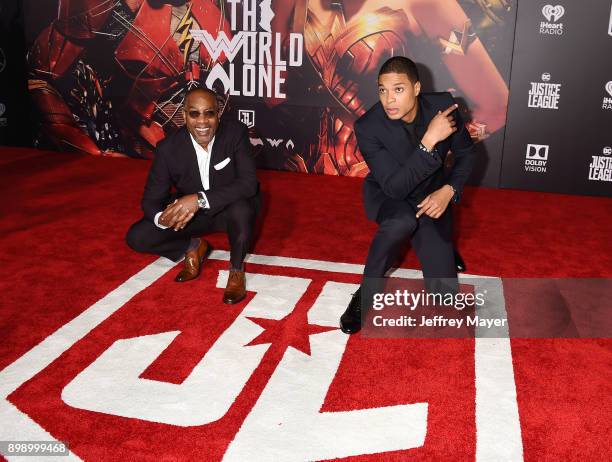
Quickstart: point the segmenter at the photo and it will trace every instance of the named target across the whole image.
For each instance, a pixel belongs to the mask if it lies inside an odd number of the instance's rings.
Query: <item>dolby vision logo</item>
[[[549,153],[549,145],[528,144],[527,147],[524,166],[525,172],[540,173],[547,173],[547,165]]]
[[[527,144],[526,159],[541,160],[548,160],[549,146],[547,145]]]

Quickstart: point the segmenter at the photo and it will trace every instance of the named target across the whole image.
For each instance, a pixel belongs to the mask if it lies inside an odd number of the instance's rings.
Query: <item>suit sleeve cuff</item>
[[[207,196],[206,195],[204,191],[200,191],[199,194],[200,194],[204,197],[205,201],[204,209],[210,209],[210,203]]]
[[[416,148],[426,155],[436,160],[437,162],[442,163],[442,160],[435,146],[432,150],[428,150],[422,143],[419,143],[418,147]]]
[[[448,182],[447,184],[453,189],[454,193],[454,194],[451,200],[454,203],[458,203],[460,199],[461,195],[460,189],[452,182]]]
[[[159,219],[163,212],[159,211],[154,217],[154,224],[158,227],[162,229],[166,229],[169,227],[165,226],[164,226],[159,223]]]

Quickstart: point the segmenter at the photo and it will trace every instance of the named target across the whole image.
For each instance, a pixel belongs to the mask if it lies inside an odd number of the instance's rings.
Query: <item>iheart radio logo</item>
[[[553,5],[545,5],[542,10],[543,14],[548,21],[556,22],[564,15],[565,11],[564,7],[561,5],[551,6]]]

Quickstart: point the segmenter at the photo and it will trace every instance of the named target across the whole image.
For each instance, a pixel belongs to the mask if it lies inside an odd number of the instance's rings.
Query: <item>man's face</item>
[[[380,75],[378,79],[379,97],[382,105],[388,117],[393,120],[401,119],[406,122],[412,122],[416,116],[418,104],[417,103],[417,97],[420,92],[420,82],[412,83],[405,73],[388,73]]]
[[[184,107],[186,126],[189,132],[198,144],[206,148],[214,136],[219,124],[218,108],[216,98],[212,95],[205,92],[198,91],[189,95],[185,102]]]

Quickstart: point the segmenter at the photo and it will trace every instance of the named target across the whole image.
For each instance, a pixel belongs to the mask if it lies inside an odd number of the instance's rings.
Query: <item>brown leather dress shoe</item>
[[[199,246],[195,249],[187,252],[185,255],[184,266],[175,279],[176,282],[184,282],[192,280],[198,277],[201,271],[202,262],[209,256],[212,250],[212,246],[205,240],[201,239]]]
[[[230,270],[227,285],[223,297],[223,303],[228,304],[234,304],[239,302],[245,298],[246,294],[246,288],[245,275],[244,271]]]

